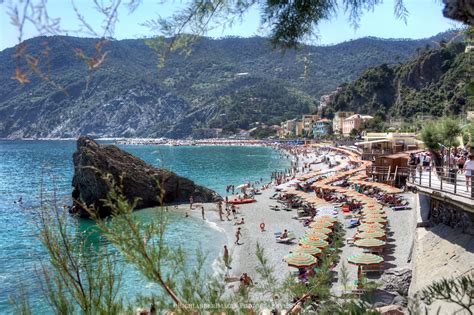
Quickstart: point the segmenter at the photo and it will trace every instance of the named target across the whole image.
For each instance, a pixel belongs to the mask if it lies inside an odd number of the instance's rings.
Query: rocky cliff
[[[193,181],[179,176],[169,171],[162,169],[158,169],[150,165],[113,145],[100,145],[88,137],[80,137],[77,142],[77,151],[73,154],[74,170],[74,175],[72,183],[73,189],[72,195],[74,199],[85,205],[94,207],[99,210],[100,216],[106,216],[110,214],[110,209],[104,206],[103,201],[107,196],[110,189],[111,179],[120,186],[125,197],[130,201],[139,198],[136,209],[156,206],[168,203],[188,202],[191,195],[196,202],[211,202],[222,199],[217,193],[204,187],[196,185]],[[87,212],[76,202],[75,208],[81,216],[87,216]]]
[[[330,116],[337,111],[353,111],[373,115],[378,113],[385,117],[404,118],[411,118],[418,114],[438,116],[447,115],[457,115],[474,106],[474,101],[471,95],[472,83],[472,63],[470,53],[464,53],[464,43],[457,42],[441,47],[420,51],[418,56],[412,60],[398,65],[383,65],[368,69],[356,80],[348,84],[342,85],[339,91],[332,98],[325,110],[326,115]]]

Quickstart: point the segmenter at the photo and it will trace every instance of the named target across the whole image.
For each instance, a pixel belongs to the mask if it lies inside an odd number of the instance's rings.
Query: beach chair
[[[353,228],[359,226],[360,224],[360,220],[358,219],[351,219],[349,222],[347,227],[349,228]]]
[[[378,264],[376,265],[372,265],[364,266],[362,267],[362,271],[366,273],[373,272],[378,272],[380,275],[383,271],[383,264]]]
[[[279,243],[289,244],[296,240],[297,239],[294,233],[288,233],[288,237],[284,239],[279,238],[281,237],[276,237],[276,242]]]
[[[346,240],[346,244],[348,244],[350,246],[354,246],[354,242],[355,242],[354,238],[347,238]]]

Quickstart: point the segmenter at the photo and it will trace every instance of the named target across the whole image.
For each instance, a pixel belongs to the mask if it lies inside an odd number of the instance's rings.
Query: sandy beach
[[[297,246],[297,240],[290,244],[276,243],[275,238],[275,233],[286,229],[294,233],[297,239],[303,236],[307,228],[303,226],[302,221],[298,220],[296,210],[288,211],[283,210],[277,211],[270,209],[271,206],[279,205],[278,201],[270,198],[275,194],[274,184],[266,190],[262,190],[260,195],[255,196],[256,202],[249,204],[239,205],[236,217],[231,216],[231,221],[227,221],[224,214],[224,221],[220,221],[216,204],[205,204],[207,223],[222,231],[232,259],[231,267],[228,271],[228,275],[232,277],[239,277],[244,272],[248,273],[255,282],[259,282],[259,276],[256,270],[259,264],[256,255],[257,242],[265,249],[265,255],[268,260],[269,265],[273,268],[275,277],[280,281],[286,280],[293,268],[289,268],[283,259],[293,247]],[[412,210],[394,211],[389,208],[385,208],[390,225],[384,257],[385,261],[385,270],[411,267],[411,253],[413,245],[413,232],[415,228],[415,219]],[[362,249],[345,243],[340,254],[341,261],[333,270],[339,275],[342,264],[346,266],[350,279],[357,280],[357,267],[348,263],[347,258],[352,255],[362,253]],[[346,239],[354,236],[356,229],[347,228],[347,220],[339,212],[338,221],[344,226]],[[342,285],[337,275],[331,291],[337,295],[342,294]],[[299,166],[305,163],[316,160],[317,156],[313,153],[306,157],[298,156]],[[239,245],[234,244],[236,231],[239,226],[242,234]],[[414,199],[412,194],[405,194],[404,198],[408,200],[413,210]],[[320,164],[312,165],[311,170],[328,168],[327,164]],[[201,211],[193,210],[191,215],[201,217]],[[240,221],[244,217],[245,224],[235,225],[236,220]],[[377,281],[381,275],[370,275],[371,279]],[[230,289],[238,287],[238,282],[229,284]],[[338,162],[345,161],[339,156],[335,156],[334,160]],[[265,223],[265,232],[261,231],[260,227],[261,223]]]

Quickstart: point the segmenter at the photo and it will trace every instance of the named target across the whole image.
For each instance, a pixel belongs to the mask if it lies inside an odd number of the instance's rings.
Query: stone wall
[[[470,214],[460,209],[449,203],[431,197],[429,217],[429,220],[433,225],[442,224],[446,225],[452,228],[468,234],[474,235],[474,223]]]
[[[435,199],[427,197],[423,197],[418,204],[417,213],[418,217],[423,220],[429,220],[429,227],[420,227],[416,229],[415,238],[415,243],[412,258],[413,274],[408,296],[412,297],[419,291],[434,282],[446,278],[458,277],[474,268],[474,234],[472,234],[472,219],[469,214],[451,205]],[[429,314],[436,313],[438,307],[442,307],[440,314],[452,314],[460,308],[451,303],[437,302],[435,304],[427,307]]]

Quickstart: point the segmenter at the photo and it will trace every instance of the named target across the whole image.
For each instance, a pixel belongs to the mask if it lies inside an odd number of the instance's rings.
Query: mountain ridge
[[[93,72],[89,79],[86,65],[73,54],[77,47],[87,55],[92,55],[97,40],[63,36],[37,38],[24,42],[31,56],[41,57],[46,48],[50,51],[49,63],[43,62],[39,68],[46,72],[49,68],[53,81],[63,86],[67,93],[36,77],[29,75],[30,83],[22,86],[10,78],[18,65],[26,73],[25,61],[12,62],[13,47],[0,52],[0,84],[0,138],[55,137],[77,137],[84,134],[102,137],[164,136],[174,138],[180,138],[199,134],[199,130],[210,128],[222,128],[230,134],[240,128],[248,129],[255,122],[276,124],[283,120],[314,111],[321,96],[333,90],[342,83],[353,80],[367,68],[383,63],[392,64],[410,59],[418,48],[432,43],[431,38],[420,40],[393,40],[387,41],[364,38],[329,46],[304,46],[298,51],[291,50],[283,53],[273,50],[266,39],[259,37],[245,38],[228,37],[220,40],[204,38],[194,44],[192,53],[187,57],[177,54],[170,54],[165,61],[165,66],[158,70],[158,56],[141,40],[111,41],[102,48],[109,53],[102,66]]]

